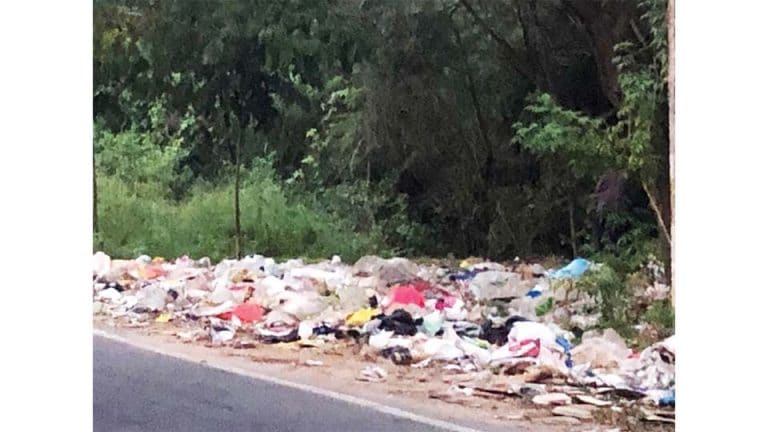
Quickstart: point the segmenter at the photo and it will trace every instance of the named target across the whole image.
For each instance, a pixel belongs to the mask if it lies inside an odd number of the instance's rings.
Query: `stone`
[[[563,393],[548,393],[539,395],[533,397],[532,402],[538,405],[563,405],[570,404],[572,400],[571,397]]]
[[[571,405],[567,406],[560,406],[556,407],[551,411],[554,415],[570,417],[577,418],[583,420],[588,420],[592,418],[592,414],[591,412],[595,407],[589,405]]]
[[[582,423],[578,418],[559,416],[554,416],[552,417],[545,417],[538,420],[544,424],[551,425],[577,425]]]

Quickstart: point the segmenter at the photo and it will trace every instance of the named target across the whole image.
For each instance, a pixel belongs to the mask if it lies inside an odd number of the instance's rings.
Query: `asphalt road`
[[[160,431],[164,432],[219,431],[271,431],[317,432],[324,431],[444,431],[439,428],[343,401],[235,374],[143,350],[94,335],[93,398],[94,432]]]

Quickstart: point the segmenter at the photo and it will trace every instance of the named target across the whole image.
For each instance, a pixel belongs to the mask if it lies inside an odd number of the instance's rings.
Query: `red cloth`
[[[442,298],[438,300],[435,306],[435,310],[441,311],[447,308],[449,308],[453,307],[456,302],[456,298],[451,296],[447,296],[449,297]]]
[[[413,281],[408,285],[412,285],[414,288],[420,292],[423,292],[428,290],[432,288],[431,284],[429,282],[419,279],[414,281]]]
[[[142,270],[142,274],[145,280],[152,280],[164,275],[166,273],[161,265],[156,264],[152,264],[147,266]]]
[[[403,304],[401,305],[414,304],[423,308],[425,305],[425,298],[414,284],[405,284],[401,285],[397,285],[393,287],[390,293],[390,304]]]
[[[515,357],[538,357],[540,352],[540,339],[525,339],[509,345],[509,351],[515,353]]]
[[[251,323],[263,320],[264,310],[260,305],[252,303],[243,303],[245,304],[240,304],[231,312],[227,312],[219,315],[219,318],[227,320],[231,318],[234,315],[244,323]]]

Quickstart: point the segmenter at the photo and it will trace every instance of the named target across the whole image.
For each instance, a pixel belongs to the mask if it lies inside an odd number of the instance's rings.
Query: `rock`
[[[579,419],[571,417],[555,416],[553,417],[545,417],[538,420],[544,424],[551,425],[577,425],[582,423]]]
[[[569,406],[561,406],[555,407],[551,412],[556,415],[577,418],[583,420],[588,420],[592,418],[592,414],[591,411],[595,408],[590,405],[571,405]]]
[[[609,406],[613,404],[609,401],[604,400],[585,395],[577,395],[576,398],[579,401],[588,404],[600,407]]]
[[[532,402],[539,405],[565,405],[571,403],[571,397],[563,393],[548,393],[533,397]]]
[[[523,297],[530,289],[529,284],[524,283],[519,273],[496,271],[486,271],[478,274],[473,278],[470,284],[470,289],[478,300],[490,300],[502,298],[516,298]]]

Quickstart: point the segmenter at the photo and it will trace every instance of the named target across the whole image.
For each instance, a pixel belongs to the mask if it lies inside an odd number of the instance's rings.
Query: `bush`
[[[189,198],[177,201],[148,193],[152,189],[137,187],[113,176],[102,175],[98,178],[100,231],[96,239],[104,251],[114,256],[129,257],[145,254],[172,257],[187,255],[196,257],[209,256],[216,261],[234,254],[234,234],[233,182],[229,180],[216,185],[199,183],[187,194]],[[267,164],[259,161],[245,177],[241,191],[241,225],[244,254],[258,253],[279,257],[300,256],[316,258],[338,254],[348,261],[354,260],[363,254],[374,253],[384,246],[378,236],[354,233],[352,224],[346,219],[310,208],[288,197]]]
[[[664,300],[660,301],[656,301],[648,308],[643,316],[645,322],[649,323],[658,329],[660,334],[660,338],[665,338],[674,334],[675,318],[674,308],[669,300]]]
[[[364,233],[379,245],[378,254],[384,256],[392,256],[399,255],[414,256],[426,250],[429,231],[426,226],[413,222],[408,215],[404,196],[394,194],[381,184],[368,184],[362,180],[321,189],[310,196],[310,191],[298,192],[305,202],[314,202],[314,208],[321,212],[331,214],[349,221],[357,232]]]
[[[613,328],[623,336],[628,336],[631,332],[628,314],[629,298],[624,280],[612,267],[606,264],[599,264],[591,266],[581,279],[577,280],[575,285],[577,289],[584,291],[596,297],[601,315],[601,321],[600,326],[604,328]]]

